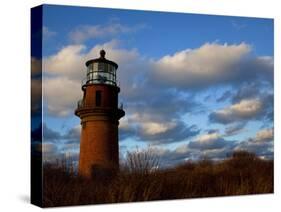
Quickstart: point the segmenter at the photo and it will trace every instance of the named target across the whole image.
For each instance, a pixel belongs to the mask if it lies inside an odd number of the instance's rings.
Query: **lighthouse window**
[[[103,63],[99,63],[98,66],[98,70],[100,71],[104,71],[105,68],[105,64]]]
[[[96,91],[96,106],[101,106],[101,91],[97,90],[99,91]]]
[[[98,71],[98,65],[99,64],[95,63],[93,65],[93,71]]]
[[[89,84],[96,83],[101,84],[99,83],[105,84],[116,85],[116,69],[113,65],[101,62],[97,63],[90,64],[88,65],[87,74],[87,83]]]

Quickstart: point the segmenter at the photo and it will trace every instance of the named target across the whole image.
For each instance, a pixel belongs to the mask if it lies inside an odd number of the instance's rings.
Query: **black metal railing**
[[[77,104],[77,108],[81,108],[84,107],[84,103],[83,99],[82,99],[78,101]]]
[[[122,110],[123,110],[123,103],[120,103],[118,108]]]
[[[77,103],[77,108],[79,109],[85,107],[85,105],[83,99],[80,99]],[[122,110],[124,110],[124,106],[123,103],[119,103],[119,104],[118,108]]]
[[[110,80],[104,77],[102,78],[96,78],[90,79],[84,78],[81,82],[81,87],[82,87],[89,84],[107,84],[117,86],[118,82],[116,79],[116,81]],[[120,83],[119,84],[120,86]]]

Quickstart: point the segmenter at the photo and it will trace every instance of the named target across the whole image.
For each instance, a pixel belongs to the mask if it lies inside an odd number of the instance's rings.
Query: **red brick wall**
[[[111,168],[111,167],[118,168],[119,162],[118,139],[118,118],[113,116],[106,110],[103,112],[95,112],[94,111],[86,114],[88,115],[83,115],[81,122],[82,126],[81,135],[80,147],[79,170],[79,174],[87,177],[91,177],[92,169],[93,165],[99,165],[100,167]],[[101,109],[106,108],[111,108],[116,110],[118,106],[118,96],[119,88],[113,86],[107,85],[95,85],[86,86],[84,98],[85,107],[94,109],[97,108]],[[97,90],[101,91],[101,105],[98,107],[96,107],[96,92]]]
[[[86,106],[95,106],[96,104],[96,91],[101,91],[102,100],[101,103],[101,107],[117,107],[118,101],[118,94],[119,90],[115,87],[108,85],[100,85],[96,84],[98,85],[88,86],[86,87],[85,94],[85,102]]]
[[[84,127],[82,127],[81,135],[80,150],[79,169],[79,173],[85,176],[91,176],[91,169],[93,165],[99,165],[104,167],[109,168],[113,166],[118,167],[119,162],[118,143],[118,127],[116,123],[115,124],[107,120],[99,120],[95,121],[89,121],[84,123]]]

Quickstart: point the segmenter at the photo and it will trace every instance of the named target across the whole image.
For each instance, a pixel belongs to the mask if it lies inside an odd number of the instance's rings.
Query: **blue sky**
[[[43,49],[48,54],[52,54],[60,46],[70,44],[67,36],[69,32],[79,25],[102,25],[117,22],[133,27],[137,25],[143,25],[144,29],[139,31],[133,35],[117,35],[116,38],[126,40],[125,46],[128,47],[138,48],[139,52],[150,57],[160,57],[174,51],[180,50],[184,47],[195,48],[203,44],[207,41],[211,42],[215,41],[231,43],[238,43],[245,42],[255,46],[254,53],[258,55],[273,55],[273,19],[252,18],[225,16],[202,15],[194,14],[177,13],[155,12],[132,10],[125,10],[79,7],[51,6],[46,5],[44,12],[44,24],[56,32],[60,32],[60,36],[53,41],[49,48]],[[88,45],[94,45],[97,41],[92,39],[85,43]],[[163,43],[172,42],[172,45],[163,45]],[[108,39],[99,39],[100,43]]]
[[[98,53],[101,48],[105,48],[107,58],[119,64],[118,75],[121,89],[120,101],[124,103],[126,115],[119,123],[121,158],[128,151],[133,151],[137,146],[141,148],[152,146],[164,165],[171,165],[185,160],[206,157],[217,159],[223,158],[230,152],[236,150],[249,150],[262,157],[273,158],[273,19],[204,15],[143,11],[45,5],[43,13],[43,102],[45,149],[46,160],[59,157],[65,152],[77,159],[79,150],[79,120],[74,114],[76,103],[82,96],[80,86],[86,70],[84,64],[86,60],[98,57]]]

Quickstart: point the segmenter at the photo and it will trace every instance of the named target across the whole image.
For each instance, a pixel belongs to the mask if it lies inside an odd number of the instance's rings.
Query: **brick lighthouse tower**
[[[80,149],[79,166],[78,170],[79,174],[86,177],[90,177],[97,170],[118,169],[119,165],[118,134],[119,119],[125,115],[123,108],[118,108],[118,93],[121,91],[116,82],[116,72],[118,65],[114,62],[106,59],[105,56],[106,52],[101,49],[99,58],[93,59],[86,62],[87,72],[86,78],[82,83],[83,98],[78,103],[75,113],[81,120],[82,129],[81,132]]]

